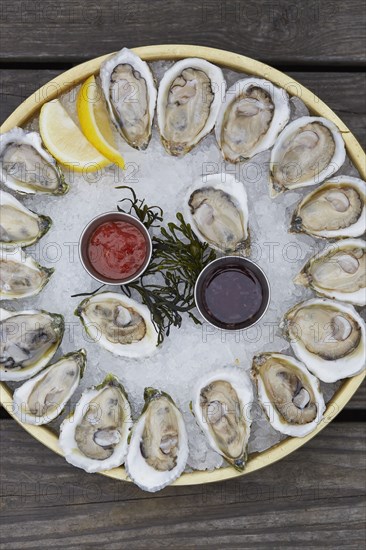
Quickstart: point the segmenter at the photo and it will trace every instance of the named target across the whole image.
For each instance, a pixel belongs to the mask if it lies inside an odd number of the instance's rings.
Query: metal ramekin
[[[251,327],[260,321],[265,314],[269,306],[271,293],[269,281],[263,270],[254,262],[246,258],[239,256],[230,255],[215,259],[202,270],[196,282],[194,292],[194,297],[196,306],[200,314],[205,321],[216,328],[228,331],[239,331]],[[232,328],[229,327],[216,321],[204,311],[203,305],[200,296],[200,291],[206,278],[220,266],[225,267],[225,265],[231,264],[235,263],[251,270],[258,278],[262,286],[264,294],[264,300],[258,313],[252,318],[254,319],[238,324]]]
[[[90,221],[88,225],[84,228],[79,241],[79,258],[84,268],[89,275],[99,282],[111,285],[118,285],[130,283],[140,277],[147,267],[150,262],[152,253],[152,242],[148,231],[141,221],[129,214],[120,212],[107,212],[96,217]],[[147,247],[147,254],[144,262],[140,268],[130,277],[118,280],[105,277],[95,270],[88,256],[87,252],[89,240],[94,231],[102,224],[108,222],[112,222],[115,221],[125,221],[138,228],[144,237]]]

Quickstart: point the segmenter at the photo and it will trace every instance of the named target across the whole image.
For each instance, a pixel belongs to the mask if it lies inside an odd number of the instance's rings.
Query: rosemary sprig
[[[215,251],[209,249],[207,243],[201,243],[191,229],[190,225],[185,222],[182,214],[178,213],[177,218],[179,224],[169,223],[167,229],[161,228],[161,237],[153,237],[153,249],[152,260],[146,271],[138,280],[126,285],[121,286],[122,291],[130,297],[132,288],[139,294],[143,303],[149,308],[154,325],[158,333],[158,345],[162,342],[165,336],[169,336],[171,326],[182,327],[182,314],[186,312],[197,325],[201,322],[193,315],[192,310],[195,306],[194,295],[194,288],[196,280],[201,270],[216,257]],[[154,283],[148,282],[151,275],[155,275]]]
[[[140,280],[133,282],[128,285],[121,286],[122,291],[128,296],[131,296],[131,289],[135,290],[140,296],[143,303],[149,308],[154,325],[158,333],[158,345],[162,342],[165,336],[169,336],[171,327],[172,326],[180,327],[182,323],[182,313],[187,312],[195,322],[199,322],[190,311],[192,308],[191,304],[182,295],[183,290],[180,278],[173,274],[169,274],[162,285],[156,284],[148,284]]]
[[[151,227],[159,227],[161,222],[163,221],[163,210],[158,206],[147,206],[144,199],[138,199],[133,189],[127,186],[117,186],[116,189],[127,189],[132,193],[132,198],[127,197],[120,200],[119,203],[124,203],[126,202],[130,204],[130,209],[126,212],[126,210],[117,205],[117,210],[121,212],[130,213],[128,214],[134,213],[139,220],[144,224],[147,229]]]
[[[105,284],[102,284],[102,285],[93,291],[88,293],[80,293],[72,295],[71,294],[71,298],[78,297],[91,296],[95,294],[105,286]]]
[[[173,270],[178,273],[193,286],[199,274],[205,265],[217,257],[215,252],[209,248],[209,244],[201,242],[191,228],[190,224],[186,223],[182,215],[179,211],[176,215],[179,224],[169,222],[167,228],[161,227],[161,237],[153,237],[154,259],[159,259],[158,270]]]
[[[153,246],[152,259],[147,269],[139,279],[127,285],[121,286],[122,291],[130,297],[132,289],[139,294],[143,303],[149,308],[153,322],[158,333],[158,344],[162,342],[165,336],[169,336],[172,326],[180,327],[182,323],[182,314],[186,312],[195,323],[201,323],[192,312],[195,306],[194,297],[194,288],[197,277],[203,268],[217,257],[215,252],[209,248],[208,244],[201,242],[191,228],[190,224],[186,223],[182,214],[179,211],[176,215],[177,221],[168,223],[167,227],[160,227],[160,236],[154,236],[152,240]],[[124,199],[120,202],[129,201],[130,207],[127,213],[134,213],[147,228],[159,226],[155,222],[163,222],[163,212],[161,208],[156,206],[149,207],[145,202],[138,199],[132,188],[123,187],[131,191],[132,199]],[[154,282],[150,282],[152,274],[156,276]]]

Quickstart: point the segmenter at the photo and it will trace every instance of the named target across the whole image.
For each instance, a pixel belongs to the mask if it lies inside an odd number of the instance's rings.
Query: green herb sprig
[[[118,202],[121,203],[127,203],[131,206],[127,210],[117,205],[117,211],[131,214],[133,213],[145,226],[148,230],[152,227],[160,227],[163,220],[163,210],[158,206],[149,206],[146,204],[144,199],[138,199],[134,190],[127,186],[117,186],[116,189],[126,189],[131,192],[132,198],[125,197]]]
[[[195,306],[194,295],[194,289],[197,278],[204,267],[216,258],[216,254],[207,243],[201,242],[179,211],[176,215],[176,222],[169,222],[166,227],[161,227],[164,217],[163,210],[158,206],[148,206],[144,200],[138,199],[134,190],[127,186],[118,186],[117,189],[128,189],[133,198],[122,198],[117,206],[118,211],[134,215],[148,228],[160,228],[160,235],[152,237],[152,259],[142,276],[135,281],[126,285],[121,285],[121,289],[126,296],[131,297],[133,290],[139,295],[142,301],[150,310],[152,321],[158,333],[158,344],[162,343],[165,337],[170,335],[171,326],[182,327],[182,314],[187,313],[196,324],[200,324],[199,320],[195,317],[192,311]],[[102,287],[90,293],[77,294],[72,297],[95,295]],[[156,277],[152,283],[152,276]]]
[[[201,323],[192,312],[195,306],[194,295],[194,288],[197,277],[205,266],[216,258],[215,252],[209,248],[208,244],[200,241],[180,212],[176,213],[177,223],[171,222],[166,227],[160,227],[160,235],[152,238],[153,249],[151,262],[142,276],[137,280],[127,285],[122,285],[121,289],[127,296],[131,296],[131,290],[136,291],[140,296],[142,301],[150,310],[153,322],[158,334],[158,343],[162,342],[165,336],[169,336],[172,326],[180,327],[182,323],[182,314],[186,312],[195,323]],[[124,185],[122,188],[130,190],[133,198],[120,200],[130,202],[129,210],[123,210],[120,206],[119,210],[130,214],[134,213],[147,228],[159,226],[155,222],[163,222],[163,212],[159,206],[148,207],[144,201],[137,199],[135,192]],[[158,282],[150,282],[152,274],[158,276]]]

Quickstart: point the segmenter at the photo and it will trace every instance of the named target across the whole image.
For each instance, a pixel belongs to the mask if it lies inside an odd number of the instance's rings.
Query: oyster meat
[[[316,298],[298,304],[286,313],[282,325],[285,334],[290,341],[293,350],[298,359],[304,363],[311,372],[321,380],[329,383],[358,374],[365,368],[366,334],[365,324],[361,317],[351,305],[346,304],[323,298]]]
[[[33,296],[39,293],[49,280],[54,270],[53,268],[48,268],[41,266],[30,256],[26,256],[20,248],[9,250],[4,248],[0,248],[0,300],[9,299],[18,299]]]
[[[61,414],[66,404],[72,396],[78,386],[86,365],[86,352],[82,348],[81,350],[67,354],[16,389],[13,396],[13,400],[14,412],[21,422],[39,425],[46,424]]]
[[[291,226],[291,232],[302,232],[317,237],[327,238],[356,237],[361,236],[366,230],[366,181],[348,176],[339,176],[329,180],[315,190],[304,197],[297,207],[293,215]]]
[[[249,248],[248,213],[248,207],[246,191],[242,183],[229,174],[217,174],[207,176],[204,185],[200,179],[188,192],[184,205],[186,218],[199,238],[207,243],[213,248],[227,253],[243,250],[247,252]]]
[[[319,294],[325,296],[360,306],[366,305],[366,244],[364,240],[360,239],[345,239],[331,245],[308,261],[300,273],[295,279],[295,283],[309,286]]]
[[[265,413],[271,425],[277,430],[284,434],[296,437],[303,437],[313,431],[321,420],[325,409],[324,399],[321,393],[318,379],[311,375],[304,364],[287,355],[275,353],[263,353],[254,357],[253,362],[252,375],[257,387],[258,398]]]
[[[141,150],[146,149],[150,140],[156,102],[157,92],[153,76],[147,63],[127,48],[123,48],[120,52],[108,59],[101,65],[100,76],[102,88],[111,119],[122,137],[131,147]]]
[[[95,342],[116,355],[130,357],[141,357],[149,355],[155,351],[158,342],[157,333],[151,319],[151,314],[147,307],[119,293],[107,292],[102,292],[82,301],[74,313],[81,318],[86,330]]]
[[[290,107],[288,95],[284,90],[277,87],[267,80],[252,77],[238,81],[228,90],[220,108],[215,127],[216,138],[225,159],[235,163],[252,157],[256,154],[272,147],[277,136],[288,122],[290,117]]]
[[[144,393],[145,405],[141,415],[133,428],[125,466],[128,475],[141,489],[152,492],[158,491],[170,484],[181,475],[185,467],[188,456],[188,438],[183,418],[181,413],[169,395],[161,391],[151,388],[146,388]]]
[[[228,367],[209,374],[200,379],[195,386],[191,408],[198,424],[208,440],[211,447],[225,458],[235,468],[240,471],[244,470],[247,457],[247,447],[250,434],[251,420],[251,408],[253,401],[253,394],[252,385],[247,373],[234,367]]]
[[[1,135],[0,142],[0,181],[4,183],[7,187],[21,194],[27,194],[44,193],[57,195],[66,193],[68,190],[68,186],[65,182],[63,174],[53,157],[43,148],[40,135],[36,132],[28,132],[20,128],[16,127],[6,133]]]
[[[212,130],[215,124],[222,98],[225,92],[226,84],[221,69],[205,60],[196,58],[189,58],[178,61],[164,74],[159,86],[157,104],[157,116],[162,142],[165,148],[170,155],[181,156],[188,152],[205,136]]]
[[[49,217],[36,214],[28,209],[23,205],[14,197],[8,193],[0,190],[0,245],[3,247],[11,247],[18,246],[25,247],[33,244],[39,240],[49,229],[52,223]]]
[[[76,406],[74,413],[63,421],[60,428],[59,444],[64,453],[67,462],[90,473],[112,469],[123,464],[127,450],[129,433],[132,423],[130,406],[127,395],[122,385],[114,375],[108,375],[99,386],[90,388],[84,392]]]
[[[15,312],[0,309],[0,381],[19,381],[27,379],[36,374],[49,363],[61,343],[64,331],[64,321],[61,315],[35,310],[30,310]]]
[[[270,164],[272,197],[287,190],[319,184],[339,170],[346,158],[345,147],[341,133],[335,124],[325,118],[305,116],[299,118],[288,124],[278,137],[272,150]]]

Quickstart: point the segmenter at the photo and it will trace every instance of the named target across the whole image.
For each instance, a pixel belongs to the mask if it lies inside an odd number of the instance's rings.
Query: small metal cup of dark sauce
[[[108,212],[98,216],[90,221],[83,231],[79,241],[79,255],[82,265],[89,275],[98,281],[106,284],[115,285],[127,284],[140,277],[147,267],[151,259],[152,251],[152,243],[149,233],[141,221],[129,214],[118,212]]]
[[[270,301],[270,287],[269,282],[265,274],[259,266],[250,260],[239,256],[226,256],[215,260],[203,269],[196,282],[195,289],[195,303],[202,317],[209,323],[218,328],[231,331],[246,329],[258,322],[266,312]]]

